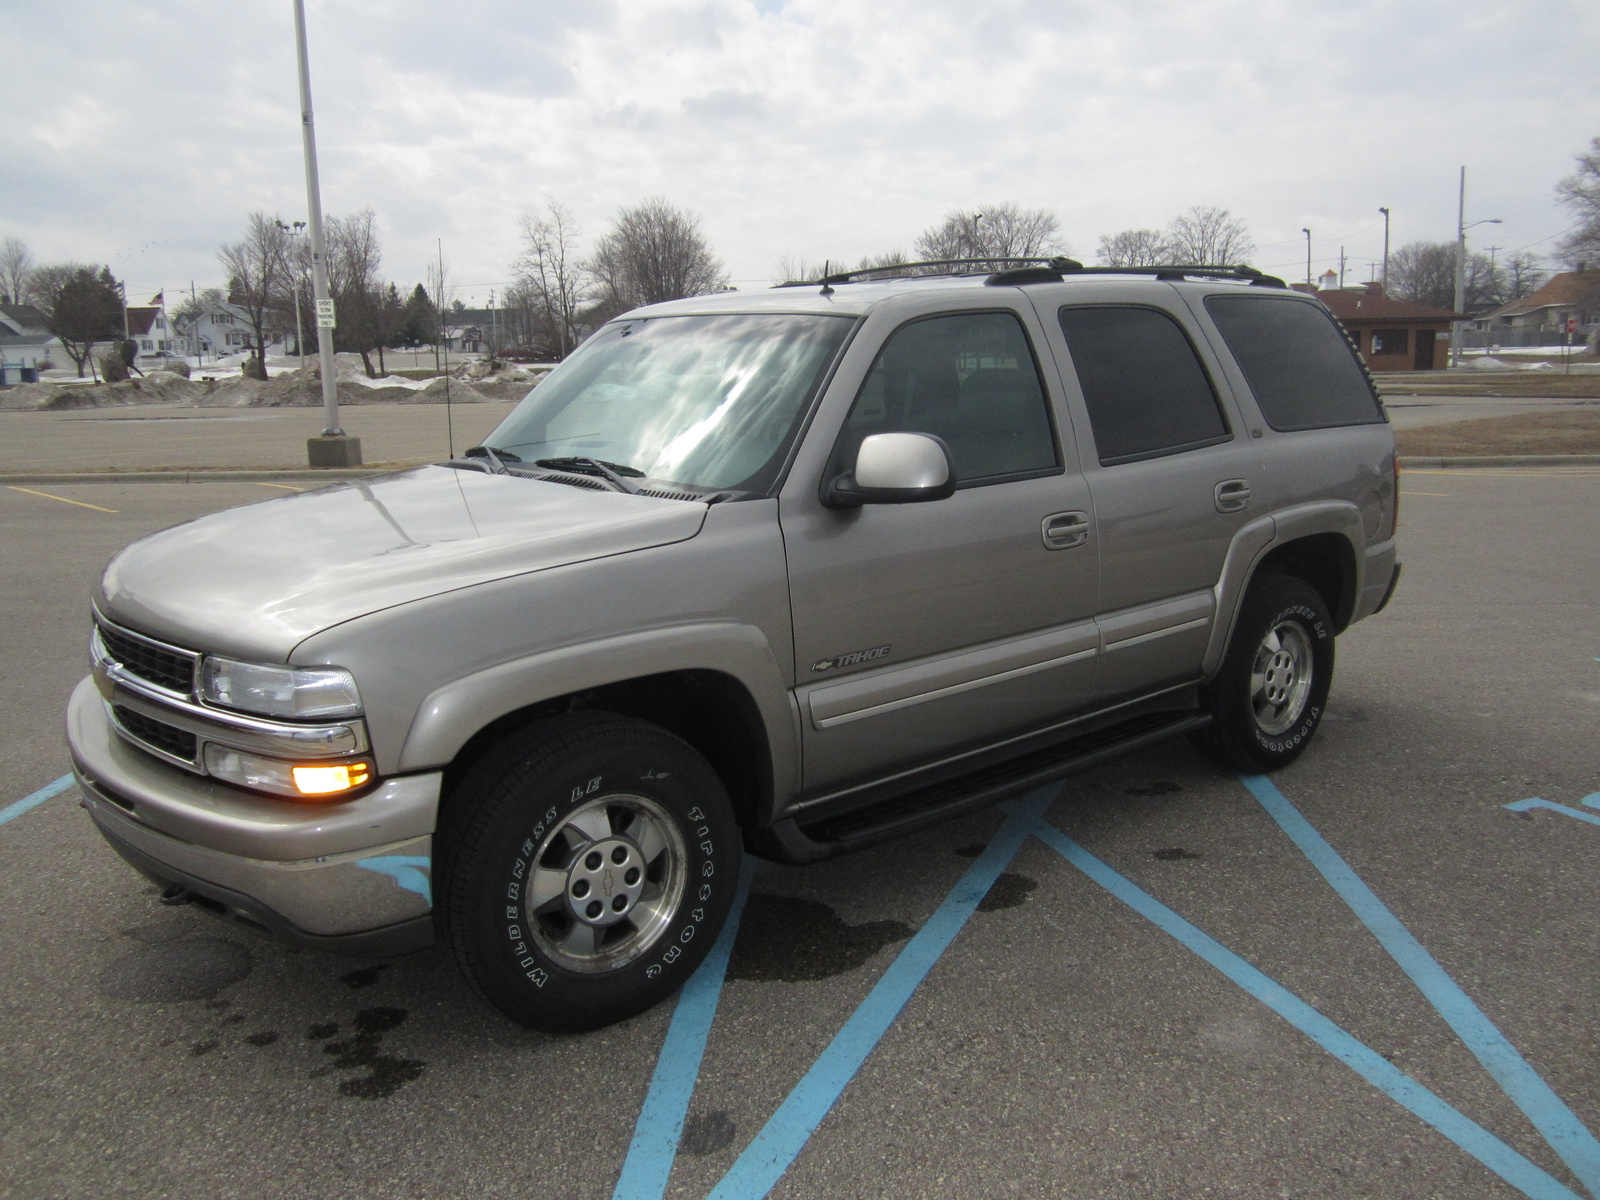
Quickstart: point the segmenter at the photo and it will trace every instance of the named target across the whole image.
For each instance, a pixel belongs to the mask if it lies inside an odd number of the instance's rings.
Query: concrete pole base
[[[338,468],[353,467],[363,465],[360,438],[347,435],[339,436],[319,436],[307,439],[309,466],[314,467]]]

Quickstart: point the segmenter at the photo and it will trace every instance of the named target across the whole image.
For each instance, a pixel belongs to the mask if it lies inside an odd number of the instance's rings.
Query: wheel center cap
[[[568,869],[565,896],[567,906],[574,919],[589,925],[600,927],[610,926],[625,918],[637,902],[645,884],[645,865],[638,847],[629,839],[614,837],[591,843],[580,851]]]

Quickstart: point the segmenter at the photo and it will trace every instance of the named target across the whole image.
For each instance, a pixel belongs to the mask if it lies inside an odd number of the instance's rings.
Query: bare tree
[[[1541,286],[1549,274],[1538,257],[1524,252],[1507,257],[1504,267],[1506,279],[1506,302],[1524,298]]]
[[[776,268],[777,277],[786,282],[810,282],[822,279],[828,273],[844,269],[844,264],[837,260],[814,260],[802,255],[785,255],[779,259]]]
[[[229,278],[229,301],[245,311],[256,361],[256,376],[266,379],[266,346],[283,328],[282,304],[290,277],[289,237],[280,220],[257,211],[249,214],[245,237],[238,242],[224,245],[219,252],[219,260]]]
[[[940,224],[925,231],[918,237],[914,248],[918,257],[925,260],[1035,258],[1067,253],[1059,235],[1059,220],[1046,209],[1027,208],[1008,202],[970,210],[952,210]]]
[[[1448,310],[1454,308],[1455,245],[1447,242],[1413,242],[1391,253],[1389,264],[1389,293],[1400,299]]]
[[[47,327],[59,340],[76,367],[79,378],[83,376],[85,363],[89,364],[92,378],[99,378],[94,369],[93,352],[97,342],[120,338],[123,331],[122,299],[118,284],[104,266],[97,272],[91,267],[73,264],[50,269],[47,275],[48,294],[39,297],[50,306]]]
[[[175,319],[186,321],[199,316],[214,308],[227,298],[221,288],[204,288],[194,295],[184,295],[179,305],[174,311],[173,315]]]
[[[1210,206],[1195,206],[1171,222],[1165,232],[1168,249],[1177,263],[1184,265],[1242,265],[1253,253],[1255,248],[1243,221],[1233,217],[1228,210]]]
[[[447,346],[449,335],[447,327],[451,321],[452,301],[456,288],[449,264],[443,259],[442,250],[436,259],[430,260],[426,270],[426,283],[425,296],[432,299],[434,317],[433,342],[436,370],[442,370],[440,358],[441,342]]]
[[[329,217],[325,223],[324,241],[330,292],[336,303],[337,327],[334,332],[335,348],[359,352],[368,378],[377,377],[369,353],[381,347],[386,335],[383,290],[378,274],[382,256],[375,225],[375,214],[369,206],[347,217]]]
[[[578,225],[572,213],[553,199],[547,199],[544,215],[526,214],[520,219],[525,248],[515,267],[522,298],[529,299],[542,314],[544,323],[555,333],[557,357],[564,358],[578,340],[578,318],[588,298],[588,282],[577,252]]]
[[[663,197],[653,197],[618,213],[609,231],[600,239],[586,267],[600,292],[600,313],[608,316],[643,305],[719,291],[726,287],[725,271],[701,232],[699,218],[671,206]]]
[[[1155,229],[1128,229],[1115,234],[1101,237],[1097,249],[1097,256],[1104,265],[1115,267],[1139,267],[1165,264],[1173,261],[1173,253],[1163,232]]]
[[[16,237],[8,237],[0,245],[0,303],[21,305],[29,302],[29,278],[32,267],[32,258],[26,244]]]
[[[1600,136],[1591,140],[1589,152],[1575,156],[1578,167],[1574,174],[1562,180],[1556,187],[1557,200],[1577,215],[1580,226],[1560,243],[1558,252],[1564,264],[1575,269],[1582,265],[1592,269],[1600,265]]]

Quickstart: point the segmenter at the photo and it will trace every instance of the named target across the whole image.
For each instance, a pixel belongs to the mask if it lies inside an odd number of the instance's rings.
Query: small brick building
[[[1452,312],[1386,296],[1382,284],[1374,282],[1351,288],[1326,287],[1317,291],[1303,285],[1294,285],[1323,302],[1349,333],[1370,370],[1385,372],[1444,369],[1448,364],[1449,334],[1452,321],[1461,319]]]

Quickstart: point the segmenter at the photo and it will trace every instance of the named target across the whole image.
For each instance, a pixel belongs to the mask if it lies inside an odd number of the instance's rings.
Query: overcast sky
[[[1354,281],[1382,254],[1381,204],[1393,210],[1393,244],[1454,237],[1458,167],[1468,166],[1467,220],[1503,218],[1471,232],[1474,248],[1549,251],[1571,220],[1551,192],[1600,127],[1600,3],[1402,0],[1088,3],[1075,0],[451,0],[307,0],[324,211],[376,210],[388,276],[405,285],[420,279],[439,238],[462,299],[483,303],[511,277],[519,215],[551,196],[573,209],[591,241],[619,208],[655,194],[695,213],[738,287],[763,286],[784,255],[845,260],[904,247],[951,209],[1011,201],[1054,211],[1071,250],[1090,259],[1101,234],[1161,225],[1192,204],[1223,206],[1249,224],[1259,266],[1302,277],[1308,225],[1317,273],[1348,252]],[[0,124],[0,236],[21,236],[39,260],[107,261],[133,294],[221,282],[215,253],[255,209],[299,220],[305,212],[291,0],[0,0],[5,119]]]

